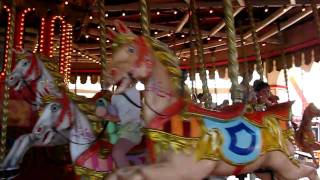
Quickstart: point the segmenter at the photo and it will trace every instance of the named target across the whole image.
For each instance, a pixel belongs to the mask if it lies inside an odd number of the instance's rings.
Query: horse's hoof
[[[0,180],[5,180],[12,179],[17,176],[18,176],[19,172],[19,168],[17,167],[11,167],[13,168],[0,169]]]

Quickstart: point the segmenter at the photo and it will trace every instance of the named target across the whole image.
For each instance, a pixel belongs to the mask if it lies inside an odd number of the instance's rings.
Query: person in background
[[[204,94],[203,93],[199,93],[197,96],[197,98],[199,101],[199,103],[197,103],[201,106],[200,107],[204,108],[205,106],[204,107],[205,99]]]
[[[269,84],[261,80],[256,80],[253,85],[254,91],[256,95],[256,98],[257,104],[265,104],[267,108],[268,107],[278,103],[279,98],[271,93]]]

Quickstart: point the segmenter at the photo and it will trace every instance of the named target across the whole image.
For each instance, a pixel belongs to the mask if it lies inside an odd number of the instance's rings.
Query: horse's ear
[[[108,27],[107,28],[107,37],[111,40],[112,40],[116,37],[117,33]]]
[[[119,20],[115,20],[114,22],[114,26],[115,25],[118,32],[126,34],[132,34],[131,30],[121,21]]]

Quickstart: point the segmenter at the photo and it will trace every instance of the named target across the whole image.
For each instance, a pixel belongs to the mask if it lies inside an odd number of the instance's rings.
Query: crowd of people
[[[261,80],[255,80],[253,86],[251,86],[243,83],[239,84],[242,86],[243,94],[243,102],[247,102],[249,104],[255,105],[257,111],[258,110],[263,110],[266,108],[278,103],[279,98],[271,93],[270,86],[269,84]],[[212,109],[215,110],[220,110],[224,108],[225,107],[230,105],[229,99],[225,99],[220,105],[212,104]],[[199,94],[195,96],[196,98],[195,100],[199,106],[204,107],[205,99],[205,97],[203,93],[199,93]]]

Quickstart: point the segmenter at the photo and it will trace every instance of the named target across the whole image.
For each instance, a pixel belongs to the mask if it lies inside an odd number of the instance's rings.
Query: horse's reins
[[[63,106],[64,112],[63,110],[59,116],[58,123],[52,129],[53,131],[62,137],[70,143],[80,145],[86,145],[95,143],[101,137],[107,126],[107,122],[104,123],[102,131],[100,132],[99,133],[96,138],[92,141],[87,143],[81,143],[75,142],[71,140],[67,137],[65,136],[56,129],[63,121],[63,119],[66,113],[69,113],[67,114],[69,118],[70,124],[69,129],[73,124],[71,118],[71,112],[70,107],[66,108],[65,106],[69,106],[69,103],[67,98],[65,94],[64,96],[60,101],[60,102]]]
[[[144,98],[143,97],[143,101],[146,106],[154,113],[159,116],[166,117],[168,117],[168,115],[165,115],[158,112],[150,106],[146,99]],[[130,98],[127,94],[123,92],[124,93],[120,93],[120,95],[124,96],[126,99],[128,101],[133,105],[138,108],[141,109],[142,109],[142,106],[141,106],[137,104],[131,99]],[[131,73],[128,73],[128,76],[131,80],[136,81],[136,80],[132,75]]]

